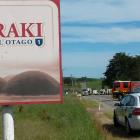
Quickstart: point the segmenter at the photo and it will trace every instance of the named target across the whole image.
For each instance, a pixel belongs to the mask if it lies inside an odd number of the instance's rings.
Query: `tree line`
[[[108,86],[111,87],[112,87],[112,85],[113,81],[118,80],[127,80],[136,81],[140,81],[140,55],[134,56],[127,55],[126,53],[116,53],[113,57],[109,62],[109,65],[108,65],[104,74],[105,77],[103,81],[103,84]]]
[[[88,82],[97,81],[101,79],[92,78],[84,77],[77,78],[73,77],[63,77],[63,83],[66,85],[72,85],[72,81],[74,84],[75,82],[79,83],[84,82]]]

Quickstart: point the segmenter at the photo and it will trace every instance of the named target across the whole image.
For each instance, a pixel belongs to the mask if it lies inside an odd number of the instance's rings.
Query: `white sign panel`
[[[12,104],[45,103],[62,102],[62,87],[61,60],[60,43],[59,10],[59,6],[53,2],[48,0],[44,1],[33,1],[0,1],[0,104]]]

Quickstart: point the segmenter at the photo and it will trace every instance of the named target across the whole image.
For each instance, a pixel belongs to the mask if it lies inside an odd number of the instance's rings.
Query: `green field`
[[[85,105],[82,104],[76,97],[72,95],[67,95],[69,96],[64,97],[64,104],[56,105],[26,105],[22,107],[18,107],[18,106],[13,108],[14,112],[15,126],[15,140],[102,140],[101,134],[94,128],[94,123],[91,119],[89,114],[86,112]],[[0,139],[2,139],[1,135],[0,134]],[[1,130],[0,128],[0,133],[2,134]]]
[[[98,90],[102,88],[102,80],[100,79],[95,79],[87,81],[87,87],[94,89],[98,89]]]
[[[88,78],[86,78],[86,80],[82,78],[73,78],[73,87],[72,85],[72,81],[70,77],[67,77],[67,80],[69,81],[64,80],[64,89],[70,89],[71,91],[74,90],[82,90],[82,86],[81,85],[82,83],[86,84],[87,88],[95,89],[98,90],[102,88],[102,79]]]

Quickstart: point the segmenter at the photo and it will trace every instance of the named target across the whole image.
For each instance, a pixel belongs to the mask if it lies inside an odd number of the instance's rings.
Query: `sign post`
[[[14,122],[12,108],[11,106],[3,106],[2,109],[2,121],[3,125],[2,123],[3,129],[3,140],[14,140]]]

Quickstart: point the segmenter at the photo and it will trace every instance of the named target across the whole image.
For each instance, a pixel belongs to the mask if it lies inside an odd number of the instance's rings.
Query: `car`
[[[87,88],[88,94],[89,95],[93,94],[92,93],[92,89],[91,88]]]
[[[87,89],[83,89],[82,91],[82,95],[85,96],[89,95],[89,93]]]
[[[125,131],[126,129],[127,134],[131,134],[134,130],[140,130],[140,95],[140,91],[138,91],[139,93],[132,93],[125,96],[124,97],[120,102],[115,104],[116,108],[114,110],[113,120],[114,122],[114,126],[117,127],[120,125],[125,126]]]
[[[93,95],[98,95],[98,93],[99,95],[98,90],[95,89],[91,92],[93,92]]]

